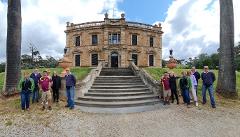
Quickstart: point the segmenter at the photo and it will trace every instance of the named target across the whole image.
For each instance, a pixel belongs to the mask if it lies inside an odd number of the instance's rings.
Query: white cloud
[[[175,0],[168,9],[167,13],[167,17],[163,23],[163,31],[165,32],[163,38],[163,57],[167,58],[169,54],[169,49],[173,48],[174,52],[174,56],[181,59],[183,58],[186,59],[190,57],[195,57],[202,53],[208,53],[210,54],[217,51],[219,44],[219,1],[217,0]],[[235,42],[237,43],[240,39],[240,0],[233,0],[234,5],[235,19]]]
[[[62,56],[64,47],[65,47],[65,35],[64,31],[66,28],[66,22],[80,23],[88,21],[104,20],[104,13],[115,8],[115,15],[120,16],[121,11],[116,9],[118,1],[119,3],[122,0],[33,0],[23,0],[22,3],[22,53],[29,53],[29,43],[32,43],[39,49],[42,56],[49,55],[59,58],[63,57]],[[0,24],[1,28],[0,35],[0,43],[1,47],[0,54],[0,62],[5,60],[6,56],[6,35],[7,3],[0,1],[0,7],[1,17]],[[112,16],[110,11],[110,17]]]

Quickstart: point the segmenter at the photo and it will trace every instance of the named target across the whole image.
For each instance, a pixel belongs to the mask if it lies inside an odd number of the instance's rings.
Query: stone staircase
[[[154,94],[142,80],[139,76],[135,76],[132,70],[127,68],[103,68],[99,76],[95,79],[93,84],[85,95],[76,99],[75,104],[79,106],[81,110],[88,112],[104,112],[117,113],[138,112],[150,110],[156,107],[156,105],[159,105],[160,101],[157,95]]]

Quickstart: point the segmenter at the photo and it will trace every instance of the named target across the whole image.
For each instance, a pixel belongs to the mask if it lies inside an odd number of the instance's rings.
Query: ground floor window
[[[97,66],[98,64],[98,54],[92,54],[91,59],[92,66]]]
[[[132,54],[132,59],[135,65],[139,65],[137,64],[138,60],[138,55],[136,54]]]
[[[154,56],[153,55],[149,55],[149,66],[154,66]]]
[[[80,55],[75,55],[75,66],[80,66]]]

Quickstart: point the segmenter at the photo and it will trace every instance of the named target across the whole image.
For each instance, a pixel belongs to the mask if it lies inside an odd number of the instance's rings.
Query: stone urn
[[[169,69],[173,69],[176,68],[177,64],[176,58],[175,60],[173,57],[173,51],[171,48],[170,53],[169,59],[170,58],[167,64],[167,66]]]
[[[177,64],[177,62],[174,58],[170,58],[167,64],[167,67],[170,69],[172,69],[176,68]]]
[[[67,57],[66,56],[64,57],[60,60],[59,60],[58,64],[59,62],[59,66],[63,68],[63,71],[61,72],[61,76],[64,77],[66,73],[66,69],[67,69],[72,65],[72,61]]]

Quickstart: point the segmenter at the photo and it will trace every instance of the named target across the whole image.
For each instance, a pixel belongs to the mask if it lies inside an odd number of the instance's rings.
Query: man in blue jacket
[[[34,85],[35,85],[32,95],[32,103],[40,101],[39,100],[39,88],[38,84],[39,86],[39,81],[41,77],[41,75],[38,70],[39,69],[35,69],[34,72],[30,75],[30,79],[31,77],[34,81]]]
[[[66,69],[66,73],[65,77],[66,81],[66,85],[67,101],[67,105],[64,107],[68,107],[70,109],[74,109],[74,104],[75,106],[74,99],[75,89],[76,83],[76,79],[74,75],[70,73],[70,69]]]
[[[209,70],[208,66],[204,66],[204,72],[201,74],[201,78],[203,82],[202,89],[203,104],[206,104],[206,90],[210,91],[209,92],[209,94],[211,102],[212,108],[216,108],[215,100],[214,97],[214,93],[213,84],[215,80],[215,76],[213,72],[209,72]]]

